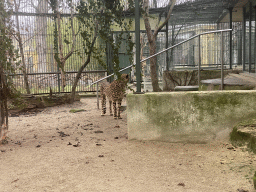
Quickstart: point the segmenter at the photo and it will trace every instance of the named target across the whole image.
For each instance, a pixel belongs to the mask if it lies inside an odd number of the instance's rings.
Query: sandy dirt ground
[[[152,141],[131,141],[127,139],[127,125],[126,110],[121,114],[124,119],[116,120],[109,115],[101,117],[96,104],[96,98],[83,98],[78,102],[44,109],[40,112],[26,114],[15,117],[10,117],[9,130],[9,143],[0,146],[0,192],[32,191],[91,192],[164,192],[168,191],[187,192],[217,192],[254,191],[252,181],[253,174],[256,169],[256,156],[240,148],[233,148],[227,139],[206,144],[167,143]],[[70,113],[69,110],[74,108],[87,110],[82,112]]]

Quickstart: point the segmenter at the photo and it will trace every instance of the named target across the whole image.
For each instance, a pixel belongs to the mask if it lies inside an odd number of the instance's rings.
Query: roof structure
[[[202,24],[207,23],[211,23],[216,22],[214,23],[223,22],[229,22],[229,17],[228,16],[229,12],[228,9],[232,7],[236,7],[239,8],[241,7],[249,1],[247,0],[195,0],[193,1],[185,1],[182,3],[176,4],[173,10],[172,15],[170,22],[174,21],[177,23],[184,23],[184,22],[188,24],[191,23],[198,23]],[[151,8],[150,11],[152,13],[162,12],[166,12],[167,11],[167,7],[161,8]],[[240,18],[238,19],[242,19],[242,17]]]
[[[243,20],[243,7],[250,1],[248,0],[240,0],[233,6],[232,15],[232,21],[235,22],[242,22]],[[219,21],[220,22],[229,22],[229,15],[228,11],[224,11],[222,15],[220,16]]]

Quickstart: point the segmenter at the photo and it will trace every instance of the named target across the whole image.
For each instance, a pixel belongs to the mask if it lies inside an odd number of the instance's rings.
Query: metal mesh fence
[[[28,75],[29,84],[32,94],[48,93],[51,88],[55,92],[62,92],[61,87],[61,79],[60,70],[54,58],[54,40],[55,18],[50,8],[47,0],[21,0],[19,6],[15,10],[12,18],[17,31],[20,31],[25,58],[26,68]],[[222,0],[177,0],[173,14],[170,19],[168,25],[168,46],[172,46],[193,36],[208,31],[229,28],[229,23],[221,23],[217,24],[216,20],[222,13],[224,7],[231,6],[230,1]],[[164,54],[157,56],[157,62],[159,79],[161,80],[163,72],[169,65],[169,69],[192,68],[197,67],[199,59],[199,51],[198,39],[196,38],[173,49]],[[79,68],[85,61],[87,57],[83,53],[82,38],[78,32],[78,23],[75,16],[73,22],[74,31],[77,33],[75,51],[67,61],[64,68],[67,82],[64,92],[70,92],[74,79]],[[201,63],[202,67],[213,67],[218,68],[221,62],[220,59],[220,34],[208,34],[201,37]],[[93,58],[84,71],[77,87],[77,91],[95,91],[95,87],[89,87],[90,83],[104,76],[106,72],[104,68],[98,64]],[[64,44],[63,54],[66,56],[71,49],[72,43],[72,32],[70,28],[71,22],[71,9],[64,1],[60,1],[61,22],[63,41],[69,42]],[[232,65],[237,66],[242,65],[242,22],[233,22],[232,43],[233,52]],[[165,0],[152,0],[149,7],[156,13],[167,11],[166,7],[169,1]],[[13,75],[13,81],[16,86],[21,92],[25,93],[24,78],[21,70],[17,67],[16,75]],[[149,56],[149,48],[145,31],[141,31],[141,60]],[[229,33],[224,33],[224,64],[228,67],[230,64],[229,42],[230,38]],[[158,34],[157,41],[157,52],[163,50],[166,46],[167,37],[165,28]],[[149,60],[142,64],[142,73],[145,81],[150,78],[150,69]],[[248,70],[249,57],[247,54],[245,58],[246,68]],[[255,38],[255,21],[252,25],[253,31],[252,37]],[[105,43],[99,40],[96,46],[106,46]],[[14,39],[15,46],[19,49],[18,39]],[[247,37],[245,54],[247,53],[249,40]],[[73,0],[73,5],[76,6],[79,0]],[[246,28],[250,27],[247,21]],[[256,60],[252,58],[252,63]]]
[[[246,27],[245,42],[245,68],[244,70],[246,71],[255,72],[255,55],[255,51],[248,51],[250,50],[248,49],[255,50],[255,43],[252,42],[256,42],[255,39],[255,22],[254,20],[251,24],[251,39],[250,37],[249,26],[249,22],[250,21],[246,20],[245,27]],[[250,55],[248,54],[251,52],[251,58],[249,62],[249,59]],[[249,63],[251,63],[251,66],[250,64],[251,69],[249,69]],[[251,49],[250,47],[251,44]]]
[[[21,42],[24,54],[27,76],[28,74],[29,87],[32,94],[36,94],[49,93],[50,87],[53,92],[70,92],[73,83],[80,66],[86,61],[87,57],[84,53],[83,48],[82,39],[78,31],[78,22],[76,17],[73,18],[73,26],[76,36],[76,42],[73,54],[68,59],[65,64],[64,70],[66,73],[66,85],[64,90],[61,89],[61,79],[60,72],[61,70],[54,58],[54,32],[56,25],[55,18],[46,0],[40,0],[34,1],[20,1],[20,4],[15,7],[16,8],[12,17],[12,18],[16,32],[20,31]],[[78,84],[77,91],[95,91],[95,87],[89,87],[90,82],[94,81],[101,77],[105,76],[106,70],[92,57],[90,64],[86,67]],[[63,2],[59,5],[61,14],[61,28],[63,48],[63,55],[66,56],[71,50],[73,42],[72,41],[71,21],[70,7]],[[17,66],[16,74],[12,76],[13,83],[21,93],[26,93],[22,70]],[[21,54],[21,48],[19,45],[19,40],[16,34],[13,40],[15,46],[19,51],[20,56]],[[105,46],[104,42],[98,40],[96,46]]]
[[[198,38],[195,38],[172,49],[168,51],[164,54],[157,56],[157,60],[159,80],[161,81],[163,72],[167,69],[167,61],[169,66],[169,70],[183,70],[194,69],[198,67],[199,59],[199,49]],[[215,23],[210,23],[208,24],[198,24],[194,25],[190,24],[178,25],[169,24],[168,37],[168,47],[175,45],[181,42],[201,33],[211,31],[229,28],[229,23],[223,23],[219,24]],[[201,67],[207,69],[216,69],[220,68],[221,62],[221,33],[213,33],[209,34],[200,36],[200,41]],[[233,35],[232,43],[232,47],[233,51],[232,66],[235,67],[242,65],[242,22],[234,22],[233,25],[232,37]],[[230,37],[230,33],[228,32],[223,33],[224,47],[224,66],[229,69],[230,63],[230,49],[229,45]],[[159,32],[157,40],[157,52],[162,50],[166,48],[166,32]],[[142,64],[143,76],[145,81],[150,81],[150,69],[149,60]],[[144,44],[143,49],[143,53],[142,58],[145,58],[149,56],[149,49],[147,45],[147,40],[146,36],[142,34]]]

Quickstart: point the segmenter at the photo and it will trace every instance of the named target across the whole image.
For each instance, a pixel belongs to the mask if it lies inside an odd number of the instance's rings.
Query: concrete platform
[[[252,90],[242,91],[204,91],[182,92],[165,92],[157,93],[135,94],[127,94],[127,109],[128,139],[146,140],[154,140],[172,142],[181,142],[204,143],[209,141],[223,138],[229,135],[236,123],[255,116],[256,114],[256,91]]]
[[[256,86],[256,78],[255,74],[247,73],[241,73],[237,74],[229,73],[224,79],[224,85],[237,86],[235,85],[242,86]],[[212,79],[202,80],[201,83],[203,84],[207,84],[220,85],[221,83],[221,79],[219,78],[217,79]]]

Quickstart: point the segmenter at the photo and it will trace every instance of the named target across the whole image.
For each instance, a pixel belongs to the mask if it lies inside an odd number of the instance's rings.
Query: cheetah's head
[[[129,75],[127,74],[123,74],[122,73],[121,78],[125,83],[128,83],[129,79]]]

